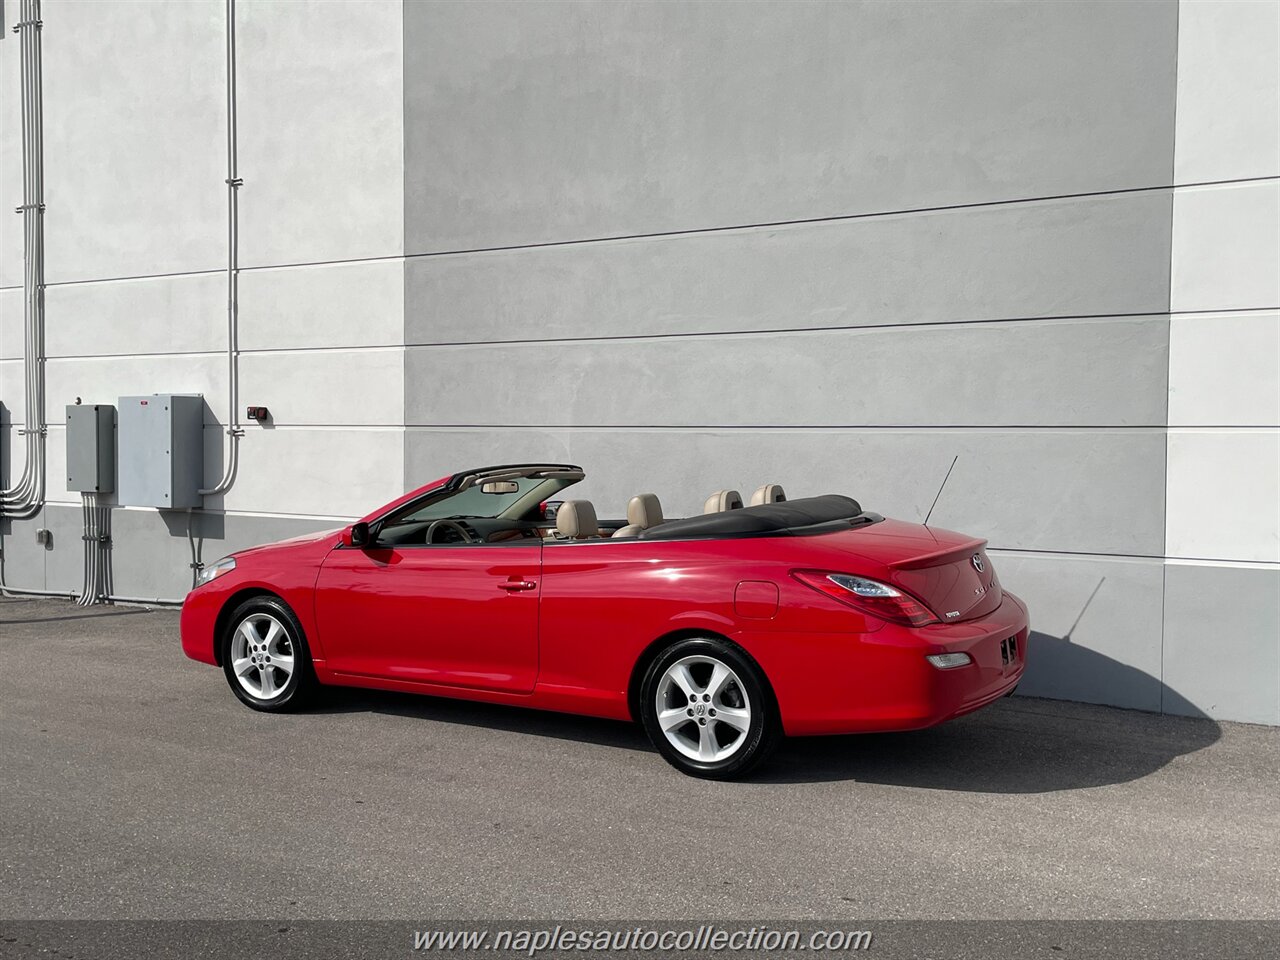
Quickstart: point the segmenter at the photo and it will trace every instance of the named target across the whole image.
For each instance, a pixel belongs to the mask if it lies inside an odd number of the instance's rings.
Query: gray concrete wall
[[[1234,410],[1252,409],[1257,435],[1217,439],[1239,453],[1223,476],[1255,475],[1208,538],[1248,558],[1257,601],[1229,615],[1249,654],[1222,659],[1200,620],[1166,608],[1166,582],[1193,568],[1166,569],[1166,539],[1197,523],[1203,507],[1181,501],[1179,449],[1169,426],[1183,405],[1202,410],[1222,393],[1197,366],[1221,354],[1184,341],[1179,282],[1198,289],[1211,308],[1273,306],[1277,298],[1216,282],[1205,254],[1259,286],[1270,276],[1264,222],[1223,250],[1246,206],[1205,210],[1221,225],[1203,252],[1170,226],[1195,201],[1174,161],[1190,155],[1191,128],[1233,121],[1228,141],[1198,145],[1199,179],[1224,179],[1220,154],[1252,146],[1250,176],[1275,177],[1275,163],[1253,155],[1266,136],[1274,10],[1195,12],[1181,41],[1177,3],[1131,4],[773,4],[712,4],[406,5],[406,470],[419,477],[494,451],[583,462],[592,474],[584,488],[604,515],[619,515],[629,494],[653,489],[675,514],[695,510],[710,489],[778,481],[798,495],[841,489],[891,516],[922,518],[953,455],[960,457],[934,521],[989,536],[1007,583],[1031,602],[1038,633],[1026,693],[1277,723],[1278,688],[1274,495],[1275,380],[1275,317],[1230,318],[1228,370],[1247,358]],[[1205,24],[1244,18],[1258,22],[1226,29],[1232,46],[1216,49]],[[1197,691],[1198,660],[1218,663],[1215,679]],[[1176,113],[1181,99],[1196,98],[1201,121]],[[1203,50],[1198,65],[1179,64],[1179,46]],[[1207,104],[1205,86],[1232,85]],[[1208,590],[1198,610],[1222,600]]]
[[[237,483],[225,497],[210,497],[194,522],[205,562],[252,544],[333,526],[403,492],[403,271],[402,28],[400,3],[386,0],[334,2],[237,4],[240,206],[241,403],[268,405],[275,419],[269,430],[249,424]],[[225,13],[221,0],[169,3],[48,0],[42,9],[45,104],[49,506],[38,518],[2,527],[6,581],[16,587],[78,591],[81,575],[79,494],[64,490],[62,408],[79,396],[92,403],[148,392],[198,392],[206,395],[206,483],[221,477],[227,419],[226,362]],[[115,589],[126,596],[180,598],[191,580],[186,518],[130,508],[114,510]],[[22,238],[11,217],[0,218],[0,392],[9,422],[22,420]],[[0,47],[4,94],[0,122],[5,206],[21,203],[18,45],[7,30]],[[12,430],[3,441],[5,475],[20,473],[22,453],[11,463]],[[35,544],[36,528],[54,532],[50,548]]]
[[[793,496],[841,490],[886,515],[922,519],[953,456],[959,458],[933,522],[989,537],[1005,583],[1031,603],[1037,635],[1025,693],[1280,724],[1280,521],[1276,518],[1280,296],[1277,290],[1276,3],[512,3],[508,4],[239,2],[242,401],[272,407],[274,429],[249,428],[236,488],[206,505],[204,559],[247,543],[334,524],[460,465],[528,458],[582,462],[600,514],[619,517],[631,493],[654,490],[672,516],[695,511],[710,490],[782,482]],[[46,0],[50,407],[154,390],[206,392],[210,481],[219,476],[225,411],[222,4],[92,4]],[[181,593],[190,559],[185,523],[147,511],[117,510],[116,584],[131,596]],[[10,584],[73,590],[80,581],[76,499],[53,485],[45,518],[1,531]],[[0,217],[0,395],[10,419],[21,419],[21,236]],[[0,40],[0,190],[7,206],[19,191],[16,45]],[[61,472],[62,437],[52,431],[50,476]],[[54,548],[36,550],[33,529],[54,528]]]
[[[1177,695],[1166,699],[1166,710],[1280,724],[1280,387],[1280,178],[1280,4],[1183,3],[1180,9],[1177,128],[1173,199],[1164,630],[1164,681]]]

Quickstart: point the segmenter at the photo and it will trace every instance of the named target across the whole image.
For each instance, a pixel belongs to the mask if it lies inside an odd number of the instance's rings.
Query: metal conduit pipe
[[[24,420],[18,434],[24,438],[26,457],[22,474],[13,486],[0,492],[0,515],[13,519],[24,519],[35,515],[42,509],[45,489],[44,458],[47,427],[44,418],[44,325],[42,76],[40,34],[41,26],[39,0],[22,0],[19,21],[13,28],[20,37],[23,188],[23,203],[15,210],[24,217]]]
[[[93,603],[95,598],[95,591],[94,586],[96,579],[93,537],[92,503],[93,495],[85,492],[82,496],[82,519],[84,532],[82,536],[84,565],[84,577],[81,595],[77,601],[78,605],[87,606]]]
[[[82,495],[82,510],[84,526],[84,582],[78,605],[87,606],[109,601],[111,597],[109,550],[110,546],[110,508],[101,502],[96,494],[87,493]]]
[[[21,516],[28,513],[40,487],[42,407],[39,400],[40,302],[39,298],[40,248],[38,228],[40,223],[41,201],[37,102],[39,9],[37,4],[23,0],[19,22],[14,28],[21,40],[23,173],[23,203],[17,210],[24,218],[24,425],[18,433],[24,437],[27,454],[22,477],[3,499],[9,516]]]
[[[244,434],[240,421],[238,379],[238,190],[242,183],[238,175],[235,7],[234,0],[226,0],[226,23],[227,173],[227,264],[226,271],[228,340],[227,345],[228,399],[227,455],[222,479],[212,487],[199,490],[200,495],[214,495],[226,493],[234,484],[238,468],[238,441]]]

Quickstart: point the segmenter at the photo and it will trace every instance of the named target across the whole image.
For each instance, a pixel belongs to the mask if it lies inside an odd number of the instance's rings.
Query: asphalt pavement
[[[508,918],[763,921],[783,918],[848,924],[924,920],[1279,920],[1280,908],[1280,730],[1016,697],[931,731],[788,741],[753,779],[732,784],[691,780],[667,766],[630,724],[404,695],[338,690],[311,712],[280,716],[255,713],[236,702],[219,670],[183,658],[175,610],[128,607],[83,608],[58,600],[0,599],[0,916],[7,921],[120,919],[393,920]]]

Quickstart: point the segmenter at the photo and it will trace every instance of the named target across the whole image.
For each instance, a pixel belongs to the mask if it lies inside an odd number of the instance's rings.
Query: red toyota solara
[[[182,610],[182,649],[193,659],[222,667],[233,693],[251,708],[273,712],[297,707],[322,684],[374,687],[639,721],[665,759],[686,773],[711,779],[740,776],[760,762],[782,736],[919,729],[977,709],[1012,691],[1023,671],[1028,633],[1027,608],[999,585],[983,540],[865,512],[853,499],[835,494],[787,501],[780,486],[766,483],[745,507],[737,491],[712,493],[699,517],[665,520],[654,494],[637,494],[626,506],[626,521],[598,521],[591,502],[558,498],[585,473],[572,465],[526,464],[466,470],[420,488],[342,529],[242,551],[203,569]]]

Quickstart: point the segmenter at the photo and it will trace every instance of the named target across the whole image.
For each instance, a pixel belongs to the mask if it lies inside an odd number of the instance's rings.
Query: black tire
[[[221,641],[220,651],[224,674],[232,691],[242,703],[256,710],[267,712],[285,712],[299,709],[313,698],[318,687],[303,629],[291,609],[279,598],[272,596],[258,596],[244,601],[233,611]],[[256,695],[243,684],[237,676],[233,653],[233,643],[242,624],[249,623],[250,629],[264,637],[270,632],[269,621],[280,624],[282,636],[278,636],[269,649],[265,643],[248,655],[267,661],[273,649],[278,654],[287,650],[294,662],[286,680],[282,669],[265,663],[249,668],[256,674],[259,691],[264,690],[269,681],[272,691],[270,698]]]
[[[781,725],[775,700],[763,673],[743,650],[724,640],[709,637],[688,639],[675,642],[654,659],[645,674],[640,687],[640,714],[646,733],[660,754],[677,769],[692,776],[708,779],[727,780],[744,776],[766,759],[781,739]],[[710,675],[712,668],[702,661],[718,662],[729,668],[735,676],[724,695],[735,699],[740,691],[750,718],[745,733],[732,728],[727,732],[738,735],[718,748],[732,751],[724,759],[704,760],[686,755],[673,744],[659,722],[659,697],[664,697],[664,708],[669,711],[684,706],[693,711],[697,706],[682,690],[677,694],[672,682],[664,682],[669,670],[683,660],[688,661],[697,683],[705,683],[698,674],[701,669]],[[699,715],[676,728],[678,739],[691,739],[695,734],[701,737],[710,719],[713,737],[723,737],[727,723]],[[711,708],[714,702],[706,702],[703,708]]]

